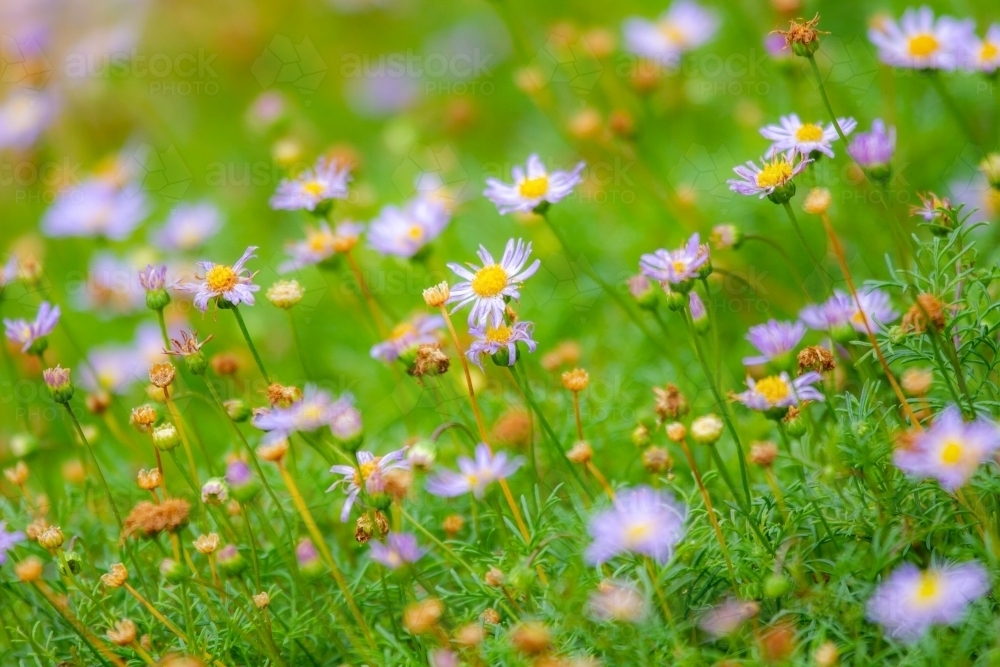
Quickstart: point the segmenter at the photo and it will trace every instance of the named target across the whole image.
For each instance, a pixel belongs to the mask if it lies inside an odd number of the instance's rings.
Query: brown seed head
[[[158,416],[155,408],[149,405],[143,405],[133,409],[131,415],[130,421],[136,428],[142,432],[147,432],[157,420]]]
[[[673,442],[681,442],[687,437],[687,429],[683,423],[674,421],[668,424],[667,425],[665,430],[668,438]]]
[[[436,598],[427,598],[421,601],[408,605],[405,609],[403,615],[403,626],[409,632],[416,635],[425,634],[432,631],[436,628],[444,610],[442,602]]]
[[[102,575],[101,580],[104,585],[111,588],[117,588],[122,586],[128,580],[128,569],[121,563],[115,563],[110,566],[109,572]]]
[[[577,441],[567,453],[566,456],[572,462],[581,464],[585,464],[591,461],[593,457],[593,451],[591,445],[585,441]]]
[[[26,527],[25,532],[28,539],[32,541],[38,541],[40,536],[49,526],[48,522],[42,517],[37,517]]]
[[[220,545],[220,538],[218,534],[214,533],[209,533],[207,534],[203,534],[194,540],[193,545],[198,552],[204,555],[208,555],[217,551]]]
[[[562,373],[562,385],[568,390],[574,392],[582,392],[589,386],[589,375],[585,369],[578,368]]]
[[[655,474],[662,473],[670,470],[672,466],[672,460],[666,448],[658,446],[652,446],[643,451],[642,456],[642,463],[644,468],[649,472]]]
[[[799,372],[801,374],[807,371],[826,372],[834,369],[835,365],[833,354],[827,349],[821,346],[816,345],[804,348],[799,352],[797,357]]]
[[[795,20],[791,20],[789,29],[785,31],[779,30],[775,32],[785,37],[786,43],[786,47],[795,50],[797,45],[804,47],[808,50],[815,50],[815,44],[819,39],[819,35],[828,33],[816,29],[820,19],[819,13],[812,19],[805,21],[801,19]]]
[[[903,317],[901,324],[903,331],[921,334],[928,329],[928,324],[934,327],[934,331],[942,331],[945,326],[945,306],[935,295],[928,293],[923,293],[918,296],[915,303]]]
[[[495,625],[500,622],[500,618],[499,614],[495,609],[491,608],[487,608],[480,616],[485,624]]]
[[[450,539],[452,538],[460,532],[464,526],[465,521],[463,517],[453,513],[445,518],[442,524],[442,528]]]
[[[162,389],[167,387],[172,383],[175,378],[176,372],[175,367],[169,363],[158,363],[151,366],[149,373],[150,381],[153,385]]]
[[[911,396],[922,396],[927,394],[931,387],[933,382],[933,373],[930,369],[918,368],[909,368],[902,374],[900,383],[904,391]]]
[[[778,448],[773,442],[754,442],[751,446],[748,456],[748,460],[752,463],[761,467],[767,468],[772,465],[778,454]]]
[[[4,469],[4,475],[8,481],[17,486],[22,486],[27,480],[29,476],[29,467],[22,461],[18,461],[14,466]]]
[[[178,498],[168,498],[157,504],[146,501],[139,502],[132,510],[124,521],[123,537],[128,537],[137,533],[143,537],[152,539],[164,531],[174,533],[184,527],[188,521],[190,510],[190,504],[185,500]]]
[[[676,420],[684,416],[689,412],[690,408],[688,401],[676,385],[668,383],[664,388],[654,387],[653,392],[655,396],[655,401],[654,410],[662,422],[670,420]]]
[[[108,639],[114,644],[122,647],[131,645],[136,639],[137,633],[137,629],[134,623],[128,619],[122,619],[114,624],[114,628],[109,628],[107,635]]]
[[[252,598],[255,605],[258,609],[264,609],[268,607],[270,603],[270,595],[266,592],[261,592],[252,596]]]
[[[426,289],[422,293],[425,302],[429,307],[437,308],[445,304],[450,296],[450,287],[446,281]]]
[[[37,541],[41,547],[51,550],[58,549],[64,542],[64,536],[61,528],[54,526],[50,526],[39,535]]]
[[[233,376],[240,370],[240,360],[236,355],[229,353],[220,353],[213,356],[210,361],[214,373],[222,377]]]
[[[477,623],[469,623],[461,627],[455,632],[453,641],[460,646],[471,647],[475,646],[481,643],[485,636],[483,628]]]
[[[285,408],[300,400],[302,396],[302,392],[298,387],[290,386],[285,386],[278,383],[271,383],[266,390],[267,401],[273,406]]]
[[[162,476],[158,468],[153,468],[149,470],[141,469],[138,473],[137,480],[139,488],[148,491],[159,487],[162,482]]]
[[[484,580],[487,585],[493,587],[499,587],[503,585],[505,580],[505,577],[502,571],[495,567],[491,567],[484,576]]]
[[[259,445],[256,451],[259,457],[265,460],[276,464],[281,462],[287,453],[289,445],[287,440],[280,440],[268,445]]]
[[[430,343],[420,345],[417,350],[417,354],[412,367],[407,372],[411,375],[418,378],[425,376],[436,376],[446,373],[450,367],[450,360],[444,351],[442,343]]]
[[[511,643],[518,652],[527,655],[537,655],[547,651],[551,645],[551,634],[543,623],[536,621],[530,621],[519,624],[511,631],[510,638]]]
[[[499,444],[511,447],[524,448],[530,445],[532,433],[532,423],[530,415],[524,410],[519,408],[511,408],[503,413],[493,426],[493,441]]]
[[[18,579],[24,583],[32,583],[38,581],[42,576],[44,567],[42,562],[37,556],[29,556],[15,565],[15,573]]]

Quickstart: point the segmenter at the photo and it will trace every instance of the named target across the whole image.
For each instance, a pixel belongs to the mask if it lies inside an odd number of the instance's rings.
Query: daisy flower
[[[810,371],[791,380],[786,372],[770,376],[757,381],[748,376],[746,382],[749,389],[739,394],[735,398],[751,409],[769,413],[779,411],[784,412],[788,407],[800,405],[801,401],[824,401],[823,395],[812,385],[822,379],[819,373]]]
[[[772,155],[769,160],[762,159],[759,167],[750,160],[744,165],[735,167],[734,171],[740,178],[726,181],[732,191],[745,196],[759,195],[761,199],[766,196],[775,203],[783,203],[795,195],[795,184],[792,179],[804,170],[812,160],[801,156],[796,164],[796,152]]]
[[[583,555],[588,564],[595,565],[603,563],[622,553],[633,553],[651,557],[662,564],[668,562],[672,556],[674,548],[683,535],[687,509],[666,492],[655,490],[647,486],[641,486],[630,489],[622,489],[616,495],[611,508],[599,512],[590,520],[588,528],[592,541]]]
[[[523,342],[530,352],[534,352],[537,344],[531,337],[534,323],[521,320],[512,325],[502,324],[495,327],[491,325],[470,327],[470,334],[476,338],[472,343],[466,353],[467,357],[474,363],[482,369],[482,357],[487,356],[492,356],[508,366],[513,366],[517,359],[517,343]],[[502,358],[506,355],[506,361]]]
[[[621,581],[604,581],[599,584],[598,590],[590,595],[588,602],[588,610],[591,616],[599,620],[638,623],[645,619],[649,610],[647,599],[638,588],[630,583]]]
[[[985,38],[981,40],[974,36],[969,46],[965,66],[969,69],[989,74],[996,72],[1000,65],[1000,23],[992,23],[986,33]]]
[[[330,468],[330,473],[343,476],[327,489],[327,493],[342,486],[348,494],[340,516],[341,522],[346,522],[349,517],[351,509],[364,489],[369,495],[384,492],[385,484],[384,474],[392,470],[399,469],[408,470],[409,466],[405,456],[405,449],[401,449],[379,457],[367,451],[358,451],[356,455],[357,466],[335,465]]]
[[[868,31],[869,40],[878,48],[880,61],[894,67],[924,70],[953,70],[964,64],[967,45],[975,40],[973,20],[960,21],[947,16],[936,19],[931,8],[924,6],[917,9],[907,9],[898,23],[891,19],[885,19]]]
[[[275,406],[254,416],[252,422],[255,427],[267,433],[264,439],[266,445],[288,438],[294,432],[313,432],[328,424],[338,411],[353,404],[353,395],[346,394],[335,401],[329,392],[322,390],[311,384],[307,384],[304,388],[301,398],[287,407]]]
[[[30,322],[23,319],[10,320],[5,317],[3,321],[6,337],[16,345],[20,345],[22,354],[34,350],[40,352],[44,351],[46,345],[44,338],[52,333],[60,318],[60,307],[44,300],[40,305],[34,320]]]
[[[372,358],[391,364],[401,357],[416,350],[420,345],[433,343],[437,342],[436,332],[444,327],[445,323],[442,317],[419,314],[395,327],[392,331],[389,338],[373,346],[370,352]]]
[[[885,122],[880,119],[874,119],[871,132],[862,132],[855,136],[850,143],[848,149],[849,154],[864,170],[886,169],[889,165],[893,158],[896,144],[896,131],[894,127],[886,128]]]
[[[7,148],[22,150],[31,148],[56,116],[57,105],[53,96],[49,94],[19,90],[12,93],[0,106],[0,150]]]
[[[120,188],[113,183],[98,179],[92,179],[62,192],[47,210],[40,221],[41,232],[50,237],[103,237],[114,240],[124,240],[147,216],[149,207],[146,195],[138,187],[130,185]]]
[[[456,311],[469,303],[473,304],[468,321],[471,326],[500,326],[503,321],[507,299],[519,299],[520,293],[518,288],[522,282],[534,275],[540,265],[540,260],[536,260],[525,268],[531,249],[531,243],[512,239],[507,242],[501,261],[497,262],[482,244],[477,254],[482,262],[481,268],[469,263],[467,269],[456,263],[449,263],[448,267],[459,276],[466,279],[452,287],[448,303],[457,303],[452,312]]]
[[[560,171],[548,172],[537,154],[530,154],[525,169],[515,165],[512,170],[513,184],[508,184],[494,178],[486,178],[487,187],[483,194],[496,205],[500,214],[532,211],[544,203],[554,204],[568,196],[581,181],[580,173],[586,164],[582,161],[575,166],[572,172]]]
[[[195,250],[219,231],[222,225],[220,212],[216,206],[207,202],[191,204],[179,204],[172,209],[164,225],[153,234],[154,243],[160,248],[176,251],[188,251]]]
[[[381,254],[410,258],[419,252],[442,232],[451,220],[446,208],[438,203],[422,198],[416,198],[401,208],[390,205],[383,208],[376,219],[370,223],[368,237],[369,244]]]
[[[347,252],[357,244],[360,235],[364,228],[362,224],[351,222],[340,222],[333,231],[324,220],[315,227],[306,227],[306,239],[290,244],[287,250],[292,258],[279,266],[279,272],[285,273],[299,269],[305,266],[322,264],[333,257],[337,253]]]
[[[730,598],[707,611],[698,621],[698,627],[710,635],[717,639],[733,634],[748,620],[756,616],[760,608],[755,601],[746,601]]]
[[[295,179],[283,179],[270,201],[271,207],[276,210],[304,210],[313,211],[335,199],[346,199],[348,193],[347,184],[351,179],[348,167],[341,166],[339,162],[320,157],[313,168],[307,169]]]
[[[895,465],[911,476],[918,478],[934,477],[947,491],[953,491],[964,485],[980,465],[989,459],[993,452],[1000,447],[1000,430],[995,423],[981,417],[971,422],[965,422],[959,409],[953,405],[942,411],[929,428],[915,435],[909,446],[898,448],[893,457]]]
[[[145,308],[145,293],[138,271],[139,267],[132,258],[121,257],[111,252],[102,251],[94,254],[90,259],[86,283],[74,296],[74,306],[78,309],[96,311],[100,317],[134,313]]]
[[[474,460],[460,455],[456,461],[460,471],[441,470],[427,480],[426,489],[431,494],[444,497],[453,497],[471,493],[478,499],[483,497],[486,489],[490,483],[508,477],[518,470],[523,463],[523,458],[517,457],[509,460],[506,452],[493,453],[485,443],[479,443],[475,449]]]
[[[87,363],[80,368],[81,385],[90,393],[107,392],[116,395],[124,394],[136,383],[148,375],[149,366],[141,354],[131,345],[111,344],[92,349],[87,356]]]
[[[7,560],[7,553],[15,546],[19,543],[25,541],[25,537],[24,533],[17,531],[7,532],[7,525],[6,521],[0,521],[0,566],[4,565]]]
[[[720,24],[719,17],[715,12],[705,8],[692,0],[677,0],[654,21],[636,17],[626,19],[623,24],[624,41],[626,50],[638,56],[666,65],[678,65],[681,54],[704,44],[713,37]]]
[[[832,122],[823,125],[819,123],[803,123],[796,113],[781,117],[778,125],[768,125],[760,129],[760,135],[773,142],[767,154],[769,158],[779,154],[794,151],[806,156],[815,151],[833,158],[834,154],[830,144],[839,138],[836,128]],[[852,117],[836,119],[844,135],[850,134],[858,124]]]
[[[889,637],[908,644],[919,640],[932,625],[956,625],[961,622],[970,603],[986,594],[990,588],[988,575],[984,567],[975,561],[958,564],[933,565],[926,570],[920,570],[917,566],[907,563],[900,566],[877,588],[867,604],[867,618],[883,627]]]
[[[695,233],[689,239],[685,245],[679,249],[670,251],[660,249],[651,254],[643,254],[640,259],[640,270],[646,277],[659,282],[665,282],[675,285],[683,285],[700,276],[703,267],[709,266],[710,256],[707,244],[701,244],[699,234]]]
[[[828,331],[849,325],[852,317],[856,311],[856,305],[852,296],[839,290],[834,290],[833,294],[825,303],[806,306],[799,313],[800,320],[811,329],[819,331]]]
[[[873,331],[877,331],[885,325],[899,318],[899,313],[893,309],[888,294],[878,289],[871,289],[867,291],[858,291],[858,303],[855,303],[850,322],[857,332],[862,333],[867,331],[866,324]]]
[[[414,563],[427,552],[418,546],[416,535],[408,533],[397,533],[393,532],[387,537],[385,543],[374,541],[370,541],[370,557],[393,571],[405,565]]]
[[[755,356],[745,357],[742,362],[746,365],[761,365],[770,362],[785,364],[789,361],[789,354],[794,350],[805,334],[805,326],[800,322],[780,322],[773,319],[764,324],[754,326],[749,329],[746,339],[762,354]]]
[[[245,303],[252,306],[255,302],[253,292],[259,291],[260,286],[252,283],[253,274],[243,266],[249,259],[257,257],[253,253],[258,246],[249,246],[237,262],[231,266],[204,261],[197,263],[205,273],[200,282],[179,285],[178,289],[195,293],[194,305],[203,312],[207,311],[209,299],[223,300],[235,306]]]

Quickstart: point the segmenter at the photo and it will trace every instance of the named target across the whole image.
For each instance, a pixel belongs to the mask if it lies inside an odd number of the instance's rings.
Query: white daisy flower
[[[734,168],[734,172],[741,178],[728,180],[727,183],[732,191],[745,196],[759,195],[759,198],[775,195],[776,191],[783,191],[791,188],[791,194],[794,194],[794,183],[792,179],[802,171],[812,160],[804,158],[795,164],[796,153],[791,152],[783,154],[779,154],[768,160],[761,160],[761,167],[750,161]]]
[[[768,152],[768,157],[793,150],[807,157],[814,150],[832,158],[834,154],[831,148],[831,143],[839,138],[836,128],[832,122],[825,125],[818,123],[803,123],[796,113],[781,117],[778,125],[768,125],[760,129],[761,136],[774,142]],[[845,136],[851,133],[857,126],[856,120],[850,117],[836,119]]]
[[[530,212],[543,203],[554,204],[569,195],[575,186],[581,182],[580,173],[586,164],[582,161],[576,165],[572,172],[560,171],[548,172],[537,154],[531,154],[527,161],[526,170],[516,165],[512,170],[513,184],[508,184],[494,178],[486,178],[487,187],[483,194],[494,203],[501,214],[516,212]]]
[[[200,282],[188,283],[178,286],[179,290],[194,292],[194,305],[204,313],[207,309],[209,300],[213,298],[225,300],[235,306],[244,303],[251,306],[256,302],[253,293],[261,288],[252,282],[253,274],[243,266],[250,259],[255,257],[254,252],[258,246],[249,246],[239,260],[231,266],[204,261],[197,263],[206,273]]]
[[[975,40],[974,23],[971,19],[961,21],[946,16],[935,19],[932,8],[924,6],[919,8],[906,10],[898,23],[891,19],[885,19],[869,30],[869,39],[879,50],[879,57],[882,62],[895,67],[917,69],[953,70],[963,65],[966,58],[967,45]]]
[[[483,245],[477,253],[483,264],[480,268],[468,263],[469,270],[456,263],[449,263],[448,267],[467,281],[459,283],[452,288],[448,303],[457,303],[452,313],[469,303],[473,304],[468,321],[471,326],[486,326],[499,327],[503,322],[507,298],[518,299],[520,295],[517,287],[536,272],[541,262],[537,259],[525,269],[531,250],[531,243],[511,239],[507,242],[501,262],[497,263]]]

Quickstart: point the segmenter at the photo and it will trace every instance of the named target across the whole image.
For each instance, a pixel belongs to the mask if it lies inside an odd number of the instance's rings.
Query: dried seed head
[[[500,622],[500,618],[499,614],[494,608],[488,608],[481,614],[481,618],[485,624],[495,625]]]
[[[562,373],[562,385],[568,390],[574,392],[581,392],[585,390],[589,384],[589,375],[585,369],[578,368]]]
[[[828,349],[817,345],[804,348],[798,353],[797,357],[799,372],[801,374],[807,371],[814,371],[822,373],[833,370],[835,366],[833,354]]]
[[[778,30],[777,33],[785,37],[786,47],[791,49],[797,55],[805,57],[811,56],[819,48],[819,34],[830,34],[816,29],[821,16],[817,13],[813,19],[806,21],[800,19],[790,21],[790,27],[787,31]]]
[[[902,374],[901,381],[901,386],[906,393],[912,396],[922,396],[927,394],[931,387],[933,382],[933,373],[930,369],[914,368],[909,368]]]
[[[270,595],[266,592],[261,592],[252,596],[253,601],[255,605],[258,609],[265,609],[269,606],[270,602]]]
[[[207,534],[203,534],[194,540],[193,545],[198,552],[204,555],[209,555],[217,551],[220,545],[220,538],[218,534],[214,533],[209,533]]]
[[[118,588],[125,584],[128,578],[128,569],[121,563],[115,563],[110,566],[109,572],[102,575],[101,580],[104,585],[111,588]]]
[[[149,405],[142,405],[132,410],[131,417],[131,422],[136,428],[142,432],[147,432],[156,421],[158,417],[156,409]]]
[[[409,633],[417,635],[424,634],[432,631],[436,628],[444,610],[442,602],[436,598],[429,598],[409,605],[405,609],[403,615],[403,625]]]
[[[505,577],[502,571],[495,567],[491,567],[484,576],[484,580],[486,584],[492,587],[499,587],[503,585],[505,580]]]
[[[259,457],[267,461],[274,463],[280,463],[288,452],[289,445],[287,440],[281,440],[268,445],[259,445],[256,451]]]
[[[175,367],[169,363],[156,363],[150,368],[149,375],[150,381],[153,385],[162,389],[167,387],[172,383],[175,378],[176,372]]]
[[[271,383],[266,390],[267,401],[272,405],[284,408],[288,407],[302,398],[302,392],[298,387],[290,386],[285,386],[278,383]]]
[[[672,466],[672,460],[666,448],[658,446],[652,446],[643,451],[642,456],[642,463],[644,468],[650,473],[657,474],[665,472],[670,470]]]
[[[137,533],[146,538],[154,538],[163,531],[174,533],[185,526],[188,521],[190,510],[190,504],[185,500],[178,498],[169,498],[158,504],[146,501],[139,502],[124,520],[123,538]]]
[[[461,627],[455,632],[453,641],[457,644],[461,646],[471,647],[476,646],[482,642],[485,636],[483,628],[477,623],[469,623]]]
[[[442,524],[442,528],[448,537],[452,538],[460,532],[464,526],[465,521],[463,517],[453,513],[445,518]]]
[[[123,619],[114,623],[114,627],[107,631],[107,638],[114,644],[122,647],[131,645],[136,640],[137,630],[135,623],[128,619]]]
[[[450,367],[450,360],[444,351],[442,343],[428,343],[418,346],[416,357],[412,365],[407,371],[412,376],[419,378],[426,376],[436,376],[446,373]]]
[[[413,474],[409,470],[401,469],[395,469],[384,474],[385,492],[395,500],[402,500],[408,495],[413,483]]]
[[[935,331],[942,331],[945,326],[945,306],[934,294],[924,293],[918,296],[915,303],[904,316],[901,323],[902,329],[907,332],[922,333],[927,329],[928,323],[933,326]]]
[[[511,447],[524,448],[530,445],[532,434],[532,422],[529,414],[521,408],[511,408],[503,413],[493,426],[493,441],[499,444]]]
[[[240,360],[236,355],[228,353],[221,353],[213,356],[210,361],[213,371],[218,375],[223,377],[236,375],[240,368]]]
[[[139,488],[149,491],[159,487],[162,483],[162,476],[160,471],[158,468],[154,468],[147,471],[143,469],[138,472],[138,484]]]
[[[778,454],[778,448],[773,442],[754,442],[751,446],[748,456],[748,460],[754,464],[766,468],[772,465]]]
[[[566,455],[569,460],[575,463],[585,464],[591,461],[593,457],[593,451],[591,445],[585,441],[577,441],[567,453]]]
[[[355,538],[358,543],[365,544],[370,540],[376,528],[375,523],[366,512],[357,518],[355,530]]]
[[[37,517],[26,527],[25,532],[27,538],[32,541],[37,541],[39,537],[49,526],[48,522],[42,517]]]
[[[17,486],[22,486],[27,480],[29,476],[29,467],[22,461],[18,461],[14,466],[4,469],[4,474],[7,480]]]
[[[446,281],[426,289],[422,292],[425,303],[430,307],[437,308],[445,304],[450,296],[450,287]]]
[[[91,414],[98,415],[104,414],[110,406],[111,402],[111,395],[105,391],[97,391],[86,396],[85,401],[86,408]]]
[[[661,421],[676,420],[684,416],[689,412],[690,408],[688,401],[676,385],[668,383],[664,388],[654,387],[653,392],[655,396],[655,401],[654,410],[659,417]]]
[[[724,429],[724,423],[720,417],[714,414],[708,414],[697,418],[692,421],[690,430],[692,439],[699,444],[711,445],[718,441],[722,434]]]
[[[551,645],[551,634],[543,623],[536,621],[530,621],[519,624],[511,631],[510,638],[511,643],[518,652],[527,655],[537,655],[547,651]]]
[[[37,556],[29,556],[15,565],[15,573],[18,579],[24,583],[32,583],[38,581],[42,576],[44,567],[42,562]]]
[[[666,433],[669,439],[673,442],[681,442],[687,437],[687,428],[680,422],[672,422],[666,425]]]
[[[821,215],[826,213],[831,205],[832,199],[831,192],[826,188],[814,187],[807,195],[803,204],[803,208],[807,213],[815,215]]]
[[[38,544],[44,548],[51,550],[58,549],[64,542],[64,536],[61,528],[54,526],[50,526],[38,536]]]

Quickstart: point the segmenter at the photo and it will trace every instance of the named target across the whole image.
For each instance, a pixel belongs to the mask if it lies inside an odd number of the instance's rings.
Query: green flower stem
[[[238,307],[234,306],[231,309],[235,316],[240,329],[257,365],[265,380],[270,384],[271,380],[251,338]]]
[[[828,287],[831,279],[829,275],[823,267],[821,263],[812,250],[808,243],[799,225],[793,209],[788,201],[784,201],[782,205],[788,216],[794,230],[801,244],[806,251],[811,261],[824,278],[824,281]]]
[[[156,310],[157,318],[164,345],[164,350],[171,350],[171,344],[165,320],[163,309]]]

